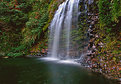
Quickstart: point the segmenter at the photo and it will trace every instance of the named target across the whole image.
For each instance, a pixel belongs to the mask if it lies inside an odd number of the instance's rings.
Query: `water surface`
[[[0,84],[118,84],[110,80],[106,79],[102,76],[96,73],[93,73],[84,69],[78,65],[69,63],[58,63],[50,61],[41,60],[40,58],[14,58],[16,59],[10,58],[12,59],[0,59]]]

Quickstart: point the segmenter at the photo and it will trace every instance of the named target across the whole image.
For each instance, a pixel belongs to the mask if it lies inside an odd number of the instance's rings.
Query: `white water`
[[[78,53],[73,47],[73,45],[71,41],[72,39],[71,40],[71,36],[70,32],[72,31],[72,27],[73,29],[76,28],[77,28],[78,20],[78,12],[79,0],[67,0],[61,4],[55,14],[50,26],[50,33],[49,48],[49,52],[48,57],[51,57],[55,59],[71,59],[73,58],[69,56],[73,56],[73,57],[78,55]]]
[[[47,57],[45,58],[41,58],[41,60],[50,61],[51,62],[55,62],[61,64],[70,64],[79,65],[81,64],[76,62],[72,59],[73,60],[61,60],[57,58]]]

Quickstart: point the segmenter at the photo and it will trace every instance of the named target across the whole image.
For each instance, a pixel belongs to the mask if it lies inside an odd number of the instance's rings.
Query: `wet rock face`
[[[97,48],[96,50],[96,45],[94,43],[95,39],[99,36],[96,35],[95,28],[95,24],[97,23],[98,19],[98,14],[94,12],[96,10],[93,10],[93,7],[95,3],[94,4],[94,0],[86,0],[86,2],[84,3],[86,3],[88,8],[87,13],[87,18],[88,16],[87,20],[88,28],[87,33],[88,41],[88,45],[86,49],[85,63],[86,61],[90,66],[91,61],[95,56],[96,52]],[[95,63],[94,66],[96,66]]]
[[[95,5],[94,0],[80,0],[80,6],[81,6],[80,11],[81,11],[80,14],[81,20],[80,18],[80,23],[78,24],[81,24],[83,30],[81,31],[85,31],[87,32],[82,34],[85,35],[86,35],[86,39],[84,38],[86,40],[83,40],[83,43],[86,43],[86,45],[82,47],[84,48],[81,50],[81,54],[83,59],[80,61],[83,61],[83,63],[86,63],[92,60],[90,59],[95,55],[96,47],[94,44],[95,38],[96,31],[95,33],[94,29],[95,31],[95,24],[97,23],[98,19],[98,14],[94,12],[93,7],[94,3]],[[82,6],[84,3],[86,5]],[[86,22],[86,26],[85,24]],[[82,46],[82,43],[81,44]]]
[[[90,5],[94,3],[94,0],[87,0],[89,5]]]

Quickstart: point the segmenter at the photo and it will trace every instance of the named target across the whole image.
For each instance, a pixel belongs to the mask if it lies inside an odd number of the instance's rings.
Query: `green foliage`
[[[21,28],[25,23],[28,19],[27,15],[24,13],[22,13],[24,12],[13,8],[9,8],[12,6],[10,4],[12,3],[2,2],[0,4],[0,12],[1,10],[0,15],[0,19],[12,26],[17,26],[15,27]],[[8,4],[10,5],[7,5]]]
[[[0,26],[1,26],[0,33],[0,52],[2,52],[6,53],[6,56],[10,56],[12,52],[13,53],[18,53],[14,55],[16,56],[23,55],[21,54],[17,54],[23,51],[21,50],[25,50],[25,48],[21,48],[21,44],[22,38],[21,30],[25,25],[25,24],[28,20],[28,13],[27,15],[28,11],[26,11],[29,10],[30,12],[30,9],[28,8],[30,5],[28,6],[29,3],[25,2],[18,3],[17,5],[13,2],[15,1],[6,2],[2,1],[1,3],[0,1],[0,21],[1,25]],[[24,9],[21,7],[23,7],[28,10],[22,10]],[[25,5],[26,3],[26,7]],[[19,52],[18,50],[19,48]]]
[[[115,33],[113,30],[121,29],[118,27],[116,27],[117,25],[118,22],[119,24],[119,18],[121,15],[121,4],[120,0],[111,0],[113,1],[109,0],[99,0],[99,9],[100,23],[102,28],[103,26],[104,31],[105,29],[107,33],[111,33],[113,31]],[[115,29],[113,28],[115,27]]]
[[[24,39],[23,42],[24,44],[28,44],[28,46],[30,46],[35,43],[35,40],[40,38],[43,31],[43,27],[47,24],[48,20],[48,15],[49,17],[48,12],[48,3],[44,3],[44,1],[39,1],[33,4],[33,11],[29,13],[29,19],[26,23],[26,28],[23,32]]]
[[[62,2],[64,1],[62,0],[61,1],[55,0],[2,0],[0,3],[0,28],[1,26],[0,33],[0,53],[5,53],[3,54],[7,56],[14,57],[21,56],[28,53],[29,49],[39,42],[40,41],[41,41],[47,32],[46,31],[49,25],[56,10],[58,5]],[[47,45],[44,45],[40,47],[44,47],[43,48],[47,47]]]
[[[17,57],[25,55],[22,53],[15,53],[11,52],[7,54],[7,56],[12,57]]]
[[[21,45],[17,47],[13,47],[12,50],[14,52],[20,52],[24,50],[25,52],[26,46],[25,45]]]
[[[110,0],[100,0],[99,3],[99,9],[100,23],[100,24],[108,27],[105,27],[105,30],[108,32],[112,31],[111,30],[110,23],[111,25],[111,18],[112,16],[110,11],[111,9],[110,10],[111,3],[110,5]]]
[[[3,32],[2,30],[1,34],[3,35],[0,35],[1,39],[0,37],[0,51],[9,52],[12,48],[13,47],[17,46],[21,43],[19,43],[21,40],[20,33],[16,34],[15,35],[15,31],[7,32]],[[11,33],[12,33],[12,34],[11,35]],[[18,37],[19,37],[19,38],[18,39]]]
[[[24,2],[17,6],[18,10],[19,8],[22,12],[26,13],[30,12],[32,9],[32,7],[30,3]]]
[[[111,9],[113,10],[111,10],[112,16],[112,21],[118,22],[118,17],[121,16],[121,1],[119,0],[113,0],[111,4],[112,5]]]
[[[11,51],[10,51],[5,55],[8,56],[13,57],[17,57],[25,55],[26,51],[27,53],[26,47],[27,49],[26,45],[21,45],[17,47],[12,47]]]
[[[99,11],[100,19],[101,23],[105,23],[107,25],[111,23],[111,19],[110,6],[110,0],[100,0],[99,3]]]

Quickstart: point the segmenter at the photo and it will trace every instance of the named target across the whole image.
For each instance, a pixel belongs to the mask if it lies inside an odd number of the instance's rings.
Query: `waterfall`
[[[78,25],[78,21],[79,7],[79,0],[67,0],[61,4],[58,8],[58,9],[55,14],[53,19],[49,28],[50,28],[50,33],[48,54],[49,57],[61,59],[71,59],[77,56],[79,56],[78,46],[79,45],[72,40],[74,40],[72,35],[74,34],[73,30],[77,29]]]

